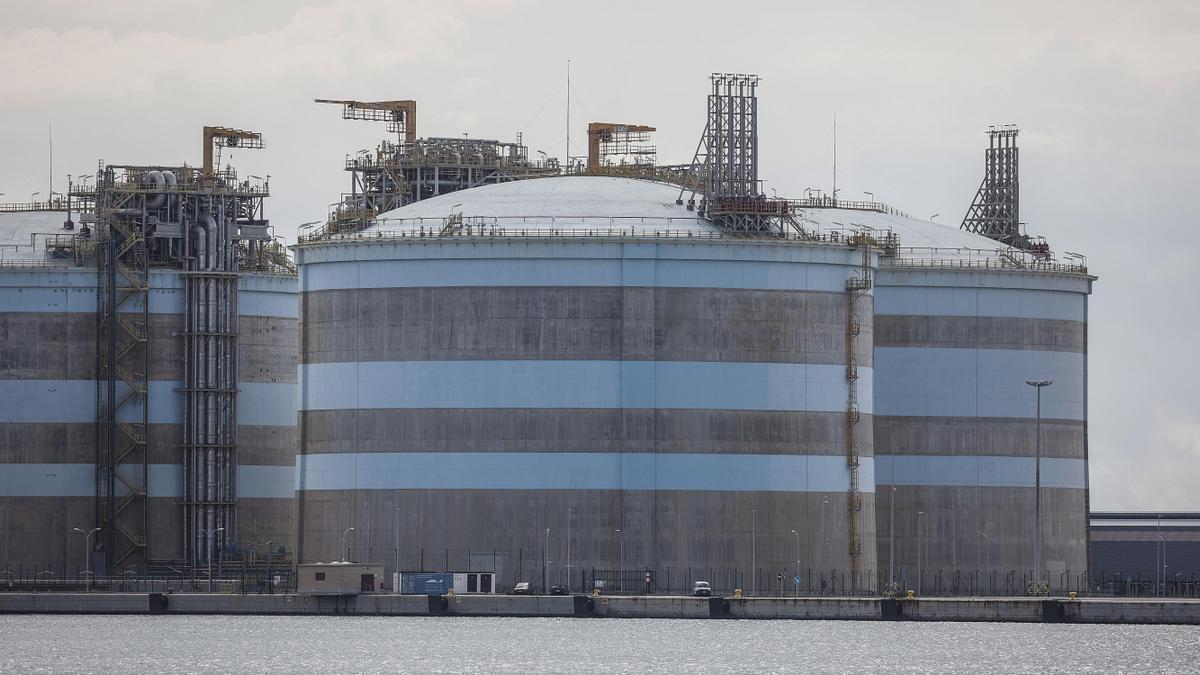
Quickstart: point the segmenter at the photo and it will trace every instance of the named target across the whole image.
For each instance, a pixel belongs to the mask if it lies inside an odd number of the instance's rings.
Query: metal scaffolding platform
[[[364,150],[346,158],[344,169],[351,173],[351,190],[332,206],[326,223],[320,231],[308,237],[350,233],[366,228],[378,215],[416,201],[477,186],[559,174],[558,162],[550,158],[543,162],[532,162],[519,133],[515,142],[486,139],[447,137],[417,138],[415,123],[416,101],[391,101],[371,102],[317,99],[316,102],[343,105],[343,119],[388,122],[388,130],[397,134],[395,141],[384,140],[372,151]]]
[[[148,299],[152,269],[178,270],[183,278],[183,402],[183,442],[179,448],[183,480],[183,552],[192,566],[236,538],[238,277],[242,271],[296,273],[284,247],[272,235],[262,209],[270,188],[264,183],[241,178],[230,168],[214,167],[213,149],[223,147],[262,148],[260,134],[221,127],[204,127],[204,166],[100,166],[94,187],[78,186],[71,189],[85,227],[69,241],[48,241],[46,247],[73,253],[80,262],[94,256],[100,278],[97,323],[97,526],[101,528],[108,570],[149,563],[147,532],[151,515],[148,461],[150,438],[150,360],[155,344],[177,336],[152,334]]]

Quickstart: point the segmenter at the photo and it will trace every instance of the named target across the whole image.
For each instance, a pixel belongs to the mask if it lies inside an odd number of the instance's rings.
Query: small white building
[[[353,595],[381,590],[384,577],[384,565],[340,562],[302,564],[298,565],[297,589],[299,594],[320,595]]]

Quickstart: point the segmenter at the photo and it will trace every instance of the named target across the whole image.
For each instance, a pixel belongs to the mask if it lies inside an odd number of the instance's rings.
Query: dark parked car
[[[712,591],[709,582],[705,581],[696,581],[693,585],[692,594],[695,596],[707,597],[712,595]]]
[[[567,595],[568,591],[567,586],[562,584],[558,584],[551,586],[550,591],[550,595]]]

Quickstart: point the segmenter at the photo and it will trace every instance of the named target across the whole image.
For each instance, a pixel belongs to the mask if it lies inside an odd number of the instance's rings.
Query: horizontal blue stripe
[[[1000,288],[913,286],[889,286],[881,280],[875,288],[875,315],[891,315],[1001,317],[1085,321],[1087,296],[1081,292]]]
[[[0,465],[0,497],[95,497],[95,465],[85,463],[61,464],[38,464],[13,463]],[[237,497],[242,498],[272,498],[289,499],[294,496],[295,470],[294,466],[246,465],[237,468]],[[147,468],[149,498],[182,498],[182,470],[179,464],[150,464]]]
[[[958,487],[1035,487],[1035,457],[980,456],[909,456],[905,455],[881,456],[874,458],[876,482],[880,485]],[[1081,459],[1043,458],[1041,462],[1041,485],[1047,488],[1068,488],[1083,489],[1087,487],[1087,462]]]
[[[603,490],[841,492],[849,489],[849,475],[845,459],[837,456],[652,453],[341,453],[298,456],[296,490],[509,489],[537,490],[558,489]],[[860,489],[868,493],[874,490],[873,466],[867,461],[860,469]]]
[[[632,408],[846,411],[848,390],[844,366],[798,364],[625,361],[419,361],[309,364],[300,366],[303,410],[422,408]],[[860,368],[859,393],[863,413],[870,413],[872,375],[870,368]]]
[[[43,272],[23,270],[16,274],[6,269],[0,276],[0,312],[56,312],[93,314],[97,311],[96,296],[97,275],[93,270],[86,273]],[[254,275],[240,277],[239,312],[241,316],[271,316],[287,318],[298,318],[297,278]],[[151,289],[148,293],[149,312],[153,314],[181,314],[183,310],[183,293],[182,276],[176,272],[152,273]],[[128,312],[141,311],[131,304],[122,310]]]
[[[0,380],[0,422],[21,423],[90,423],[96,420],[96,382],[88,380]],[[239,425],[296,426],[298,385],[289,383],[241,383],[239,387],[237,410]],[[152,381],[149,386],[150,408],[149,422],[153,424],[182,424],[184,395],[179,389],[183,385],[175,381]],[[120,418],[124,421],[140,421],[140,405],[131,404],[122,410]],[[124,385],[118,391],[124,391]]]
[[[837,264],[802,262],[650,258],[594,258],[571,255],[571,251],[580,251],[588,245],[576,243],[559,258],[534,258],[502,257],[498,251],[495,258],[370,260],[317,263],[303,265],[301,286],[305,292],[338,289],[464,286],[558,286],[724,288],[831,291],[844,292],[846,280],[856,271],[852,261],[844,258]]]
[[[1032,418],[1036,415],[1034,389],[1024,383],[1029,380],[1052,380],[1054,384],[1042,390],[1042,414],[1044,418],[1086,420],[1085,393],[1085,354],[1029,350],[933,348],[876,348],[873,354],[876,379],[874,409],[876,415]]]

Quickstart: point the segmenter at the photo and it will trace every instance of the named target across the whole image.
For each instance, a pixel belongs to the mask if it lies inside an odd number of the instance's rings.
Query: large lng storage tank
[[[0,468],[0,567],[73,576],[86,566],[100,574],[142,573],[159,563],[159,573],[206,560],[212,544],[214,560],[270,544],[291,551],[294,539],[293,481],[298,313],[295,276],[267,261],[277,253],[249,226],[220,235],[220,223],[236,224],[240,219],[220,212],[221,188],[205,187],[208,202],[191,200],[182,169],[169,183],[160,170],[126,168],[90,195],[105,194],[123,203],[101,205],[82,220],[101,222],[81,225],[79,213],[25,210],[0,214]],[[206,405],[220,393],[237,407],[228,418],[236,422],[188,459],[185,419],[215,419],[215,406]],[[112,241],[99,234],[115,217],[148,224],[145,237]],[[105,264],[98,262],[108,244],[123,254],[141,248],[145,258],[118,257],[117,284],[105,284]],[[227,308],[188,297],[205,294],[204,284],[188,280],[225,278]],[[188,512],[223,510],[225,521],[196,523],[207,532],[198,539],[185,534]],[[221,252],[246,271],[220,274],[204,269]],[[190,368],[232,373],[219,383],[188,376]],[[208,494],[186,484],[228,485],[228,492]],[[235,447],[234,461],[216,461],[216,447]],[[208,203],[216,217],[191,211],[187,201]],[[188,350],[189,340],[223,345]],[[209,321],[233,313],[216,331]],[[245,269],[251,259],[261,263],[256,270]],[[199,221],[199,229],[177,226]],[[106,405],[109,387],[117,396]]]
[[[894,255],[880,256],[874,287],[874,433],[877,541],[881,586],[895,580],[901,589],[946,592],[1025,592],[1032,577],[1036,523],[1037,394],[1027,381],[1051,381],[1041,393],[1041,505],[1043,578],[1054,588],[1078,588],[1087,569],[1088,495],[1086,426],[1087,304],[1093,279],[1079,260],[1062,263],[1017,250],[976,234],[892,214],[848,209],[806,209],[806,220],[816,227],[845,223],[896,233],[899,245]]]
[[[1042,261],[983,237],[876,208],[803,208],[799,217],[809,239],[730,237],[675,202],[677,187],[620,178],[578,177],[535,180],[473,189],[405,206],[359,234],[301,244],[301,455],[298,461],[300,555],[305,561],[344,557],[383,561],[402,570],[495,570],[503,583],[520,579],[579,584],[618,570],[677,588],[684,576],[767,591],[800,579],[801,590],[861,589],[974,570],[1031,570],[1034,505],[1034,393],[1025,380],[1055,380],[1042,394],[1044,561],[1052,576],[1086,567],[1085,308],[1091,280],[1081,268]],[[851,245],[851,233],[866,233],[886,245],[864,252]],[[852,308],[850,298],[864,276],[875,280]]]
[[[562,177],[481,187],[407,205],[360,234],[308,242],[297,247],[302,289],[300,512],[301,559],[326,560],[349,554],[403,569],[494,570],[505,583],[521,578],[558,583],[625,569],[641,589],[647,569],[659,585],[709,577],[722,587],[775,587],[781,573],[791,585],[798,566],[818,584],[871,586],[876,565],[870,428],[872,368],[870,295],[860,301],[855,352],[859,463],[853,483],[847,459],[847,412],[851,387],[847,377],[848,280],[862,273],[862,253],[840,242],[731,238],[675,202],[678,188],[645,181],[600,177]]]

